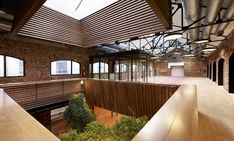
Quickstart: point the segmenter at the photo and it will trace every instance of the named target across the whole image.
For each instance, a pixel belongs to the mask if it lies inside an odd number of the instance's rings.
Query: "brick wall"
[[[212,62],[216,61],[216,82],[218,82],[218,63],[219,59],[223,58],[224,60],[224,75],[223,77],[224,87],[228,92],[229,80],[229,57],[233,54],[234,50],[234,30],[232,30],[227,37],[226,40],[222,41],[218,47],[217,47],[218,49],[211,54],[208,58],[208,62],[210,63],[214,63]],[[213,74],[213,72],[210,73]],[[213,80],[213,77],[212,78]]]
[[[50,73],[50,62],[53,61],[62,59],[66,59],[73,60],[81,63],[81,73],[83,70],[83,77],[87,76],[88,74],[88,54],[87,49],[82,48],[73,46],[65,45],[60,46],[59,44],[44,43],[40,43],[37,41],[38,43],[20,40],[21,39],[12,39],[0,38],[0,54],[14,57],[19,58],[25,61],[25,76],[23,77],[18,77],[0,78],[0,83],[14,82],[31,81],[50,80],[55,79],[70,78],[81,77],[81,75],[69,75],[51,76]]]
[[[184,75],[187,77],[206,77],[207,75],[207,61],[205,60],[185,59],[187,60],[183,60],[180,62],[184,62]],[[168,68],[168,62],[157,62],[155,63],[156,71],[156,76],[170,76],[171,74],[171,70],[172,69]]]

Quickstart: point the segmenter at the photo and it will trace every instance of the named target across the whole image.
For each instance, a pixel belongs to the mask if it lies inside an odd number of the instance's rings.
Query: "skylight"
[[[101,9],[119,0],[47,0],[44,5],[45,6],[59,12],[76,19],[80,20],[83,18],[87,17],[87,16],[92,14]],[[79,8],[78,6],[79,4]]]

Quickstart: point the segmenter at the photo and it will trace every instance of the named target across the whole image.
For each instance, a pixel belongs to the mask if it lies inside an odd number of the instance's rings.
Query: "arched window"
[[[115,72],[119,72],[120,69],[120,72],[127,72],[127,65],[125,64],[117,64],[115,67]],[[120,68],[119,69],[119,67],[120,67]]]
[[[59,60],[51,62],[51,75],[56,75],[71,74],[80,74],[80,63],[74,61],[68,60]]]
[[[138,72],[138,66],[134,64],[133,64],[132,68],[133,66],[133,72]]]
[[[108,64],[103,62],[100,62],[100,73],[108,73]],[[95,63],[93,65],[93,73],[99,73],[99,62]]]
[[[11,77],[20,76],[24,76],[24,61],[20,59],[8,56],[0,55],[0,77]]]

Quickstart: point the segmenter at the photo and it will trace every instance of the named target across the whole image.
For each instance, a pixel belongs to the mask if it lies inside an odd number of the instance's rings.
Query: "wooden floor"
[[[112,112],[108,110],[103,109],[98,107],[94,107],[94,112],[96,116],[96,120],[101,122],[107,126],[111,127],[112,126],[116,123],[116,121],[120,119],[123,115],[114,113],[112,115]],[[56,120],[52,122],[51,131],[53,134],[57,136],[61,134],[62,133],[67,132],[69,129],[63,119],[59,119],[57,120]]]
[[[150,79],[149,78],[150,82],[152,82],[160,84],[193,84],[197,85],[198,106],[199,116],[199,141],[234,141],[234,96],[229,94],[228,92],[221,87],[220,87],[214,82],[213,82],[207,78],[199,78],[187,77],[183,78],[175,77],[155,77]]]
[[[116,121],[120,119],[123,115],[117,113],[113,113],[113,115],[111,111],[107,110],[97,107],[95,107],[94,110],[94,112],[96,116],[96,120],[101,122],[108,126],[113,126],[116,122]]]

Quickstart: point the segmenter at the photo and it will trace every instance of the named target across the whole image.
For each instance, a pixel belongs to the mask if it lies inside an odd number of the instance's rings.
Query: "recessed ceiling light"
[[[195,41],[195,43],[199,44],[208,42],[210,40],[208,39],[197,39],[199,40]]]
[[[207,52],[217,50],[214,48],[206,48],[201,51]]]
[[[164,39],[165,41],[170,40],[174,40],[182,37],[182,34],[180,33],[170,33],[168,34],[164,37]]]

